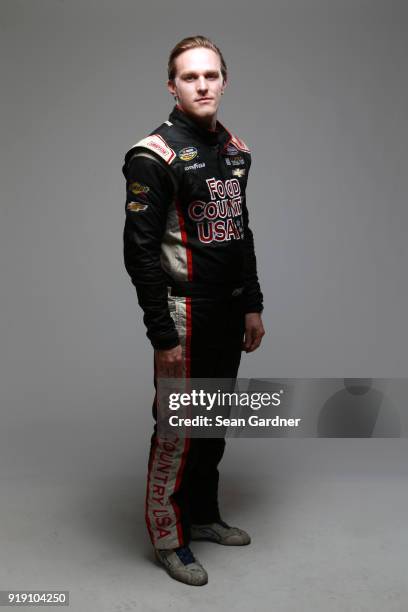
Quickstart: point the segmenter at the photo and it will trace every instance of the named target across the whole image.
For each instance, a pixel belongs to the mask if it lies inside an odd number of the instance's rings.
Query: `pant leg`
[[[223,438],[209,439],[166,437],[156,436],[156,425],[150,448],[146,498],[146,522],[153,545],[158,548],[174,548],[188,543],[190,522],[211,522],[219,519],[218,504],[218,464],[224,452],[225,442]],[[186,378],[236,377],[240,361],[244,322],[241,297],[223,301],[210,299],[169,297],[169,308],[178,330],[183,351],[183,373]],[[153,413],[156,418],[156,407],[154,402]]]
[[[173,435],[157,436],[157,425],[155,424],[151,441],[148,468],[145,509],[145,518],[150,537],[154,548],[169,549],[184,545],[188,542],[189,526],[189,512],[186,505],[188,500],[181,496],[176,495],[182,488],[194,461],[194,448],[191,448],[190,439]],[[183,377],[189,378],[191,367],[191,353],[192,319],[191,298],[185,298],[169,296],[168,300],[169,310],[177,328],[182,348],[183,360]],[[157,393],[153,403],[153,418],[157,419]],[[153,382],[157,387],[156,370]]]
[[[205,337],[198,332],[192,339],[192,361],[191,365],[192,377],[199,378],[222,378],[231,380],[231,392],[234,387],[241,359],[244,330],[244,319],[242,299],[238,297],[222,302],[215,303],[208,317],[212,333],[208,333],[208,327],[199,327],[206,330]],[[190,519],[192,523],[201,524],[210,523],[221,519],[218,502],[218,493],[219,475],[218,466],[223,456],[225,448],[225,440],[223,436],[219,438],[197,438],[191,441],[195,446],[196,456],[188,484]]]

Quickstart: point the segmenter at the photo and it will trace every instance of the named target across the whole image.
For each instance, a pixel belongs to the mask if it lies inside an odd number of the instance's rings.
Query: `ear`
[[[222,94],[223,94],[225,89],[227,85],[227,79],[226,77],[223,81],[222,90]]]
[[[175,85],[173,80],[168,80],[167,85],[168,91],[169,91],[171,95],[175,96],[176,94],[176,90]]]

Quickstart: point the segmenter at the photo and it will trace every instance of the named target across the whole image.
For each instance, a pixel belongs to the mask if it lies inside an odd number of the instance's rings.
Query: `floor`
[[[24,455],[24,437],[16,435],[1,469],[0,573],[2,589],[61,589],[70,591],[70,609],[74,611],[123,612],[132,610],[155,611],[214,610],[294,612],[406,612],[408,608],[406,570],[408,559],[408,533],[406,522],[408,499],[408,443],[402,439],[337,440],[305,439],[229,440],[222,466],[221,503],[225,520],[247,529],[254,540],[249,547],[229,548],[210,543],[195,543],[193,549],[209,573],[209,584],[203,587],[189,587],[171,580],[153,560],[143,518],[144,481],[147,444],[131,446],[133,432],[123,444],[108,446],[104,437],[94,437],[95,449],[82,456],[77,451],[69,457],[67,444]],[[76,438],[76,449],[81,448],[90,432],[83,428]]]

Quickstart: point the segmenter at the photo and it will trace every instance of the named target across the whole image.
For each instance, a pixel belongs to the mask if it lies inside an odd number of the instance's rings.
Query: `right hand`
[[[183,371],[182,348],[180,344],[175,347],[167,350],[163,350],[155,349],[154,353],[156,366],[156,376],[166,378],[178,378],[182,377]]]

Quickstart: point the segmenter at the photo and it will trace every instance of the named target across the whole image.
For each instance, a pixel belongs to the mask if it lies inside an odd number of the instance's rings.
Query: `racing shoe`
[[[191,540],[207,540],[229,546],[240,546],[250,544],[251,540],[250,535],[243,530],[236,527],[232,527],[223,521],[219,521],[207,524],[195,524],[191,525]]]
[[[206,571],[195,557],[188,546],[184,546],[173,549],[155,549],[155,555],[157,559],[165,568],[168,574],[174,579],[189,585],[198,586],[205,585],[208,581],[208,575]]]

